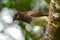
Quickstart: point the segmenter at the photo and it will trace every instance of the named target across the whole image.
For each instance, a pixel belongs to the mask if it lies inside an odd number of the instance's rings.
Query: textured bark
[[[60,2],[59,4],[60,0],[51,0],[49,11],[49,16],[48,27],[47,26],[46,31],[43,38],[40,40],[60,40]]]

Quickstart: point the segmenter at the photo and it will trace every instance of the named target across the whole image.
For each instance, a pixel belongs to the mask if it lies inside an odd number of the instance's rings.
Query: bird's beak
[[[13,17],[13,21],[15,21],[15,17]]]
[[[15,21],[15,19],[12,20]]]

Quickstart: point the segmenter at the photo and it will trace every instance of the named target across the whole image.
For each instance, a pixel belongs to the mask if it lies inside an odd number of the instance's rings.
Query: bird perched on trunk
[[[31,11],[22,12],[18,12],[14,15],[13,19],[14,17],[14,20],[19,20],[29,23],[35,18],[41,17],[44,16],[48,16],[48,13],[37,10],[33,10]]]
[[[20,12],[18,12],[14,15],[13,20],[18,20],[29,23],[30,24],[32,24],[40,26],[44,24],[48,18],[47,15],[48,17],[48,13],[37,10],[32,10],[32,11]]]

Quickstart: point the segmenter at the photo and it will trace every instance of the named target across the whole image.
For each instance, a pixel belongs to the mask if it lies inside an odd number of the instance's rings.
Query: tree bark
[[[60,40],[60,0],[51,0],[49,11],[49,16],[48,27],[47,26],[46,31],[42,39],[40,40]]]

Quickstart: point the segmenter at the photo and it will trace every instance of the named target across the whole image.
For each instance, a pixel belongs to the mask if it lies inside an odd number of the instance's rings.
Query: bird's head
[[[17,12],[13,17],[13,21],[18,20],[19,20],[20,16],[19,12],[18,14]]]

